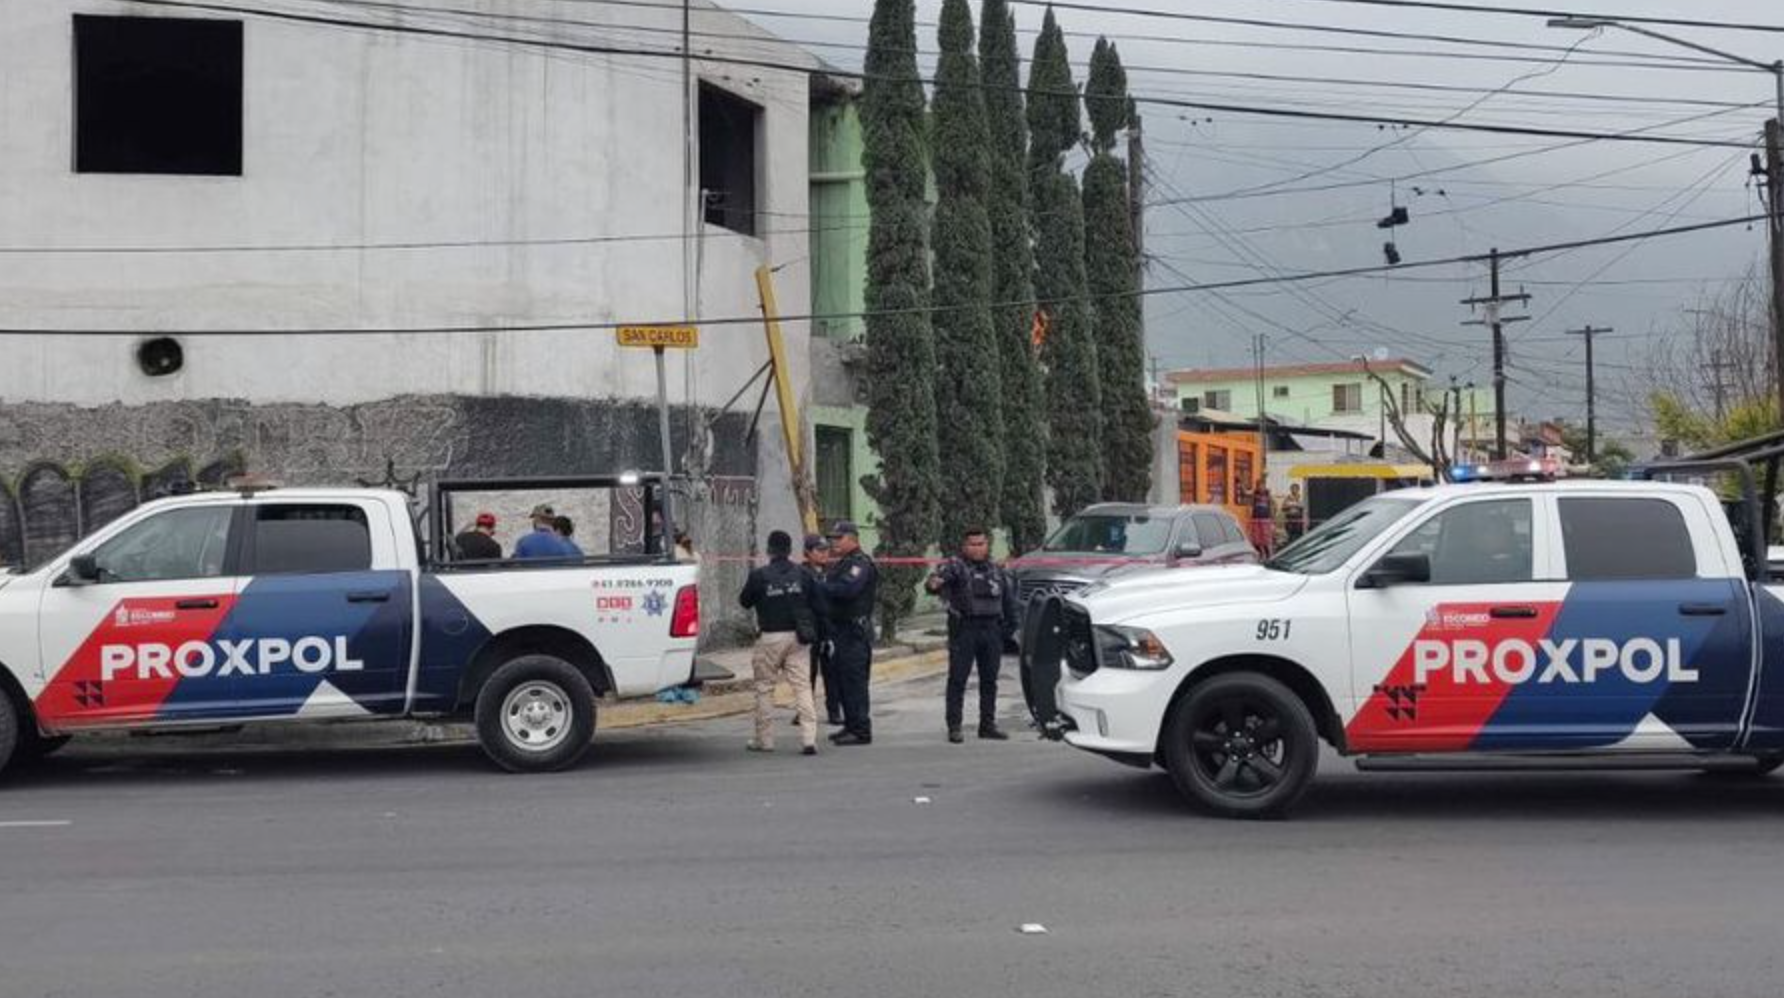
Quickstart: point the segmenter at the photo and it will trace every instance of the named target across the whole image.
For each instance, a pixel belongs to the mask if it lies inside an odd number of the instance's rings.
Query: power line
[[[1400,183],[1453,172],[1458,170],[1481,167],[1591,144],[1597,138],[1582,138],[1574,141],[1508,153],[1466,164],[1424,170],[1385,179]],[[1380,184],[1383,180],[1363,180],[1247,193],[1242,189],[1180,199],[1182,203],[1237,200],[1259,197],[1309,193],[1318,193]],[[1680,118],[1634,130],[1633,134],[1653,129],[1698,122],[1730,113],[1735,109],[1724,109]],[[1179,202],[1170,200],[1148,202],[1148,207],[1165,206]],[[1756,108],[1764,105],[1750,105]]]
[[[1302,0],[1303,2],[1338,3],[1408,9],[1425,9],[1458,12],[1549,18],[1564,17],[1597,20],[1613,20],[1632,23],[1725,30],[1784,33],[1784,26],[1750,23],[1628,15],[1610,15],[1568,10],[1460,4],[1438,0]],[[1014,2],[1036,2],[1036,0],[1014,0]],[[1065,2],[1055,6],[1068,7]]]
[[[1388,122],[1409,126],[1499,134],[1663,144],[1747,148],[1746,142],[1648,134],[1646,129],[1606,133],[1505,124],[1426,121],[1398,115],[1371,115],[1313,111],[1139,95],[1130,96],[1138,104],[1287,119],[1339,121],[1373,124]],[[270,11],[194,0],[131,0],[135,3],[162,7],[239,14],[300,23],[407,35],[491,42],[522,47],[582,52],[590,54],[646,58],[685,58],[681,51],[613,45],[593,45],[560,41],[456,31],[412,25],[383,24],[317,15]],[[703,62],[868,81],[875,79],[867,74],[818,65],[800,65],[768,60],[704,53],[693,56]],[[1054,94],[1026,90],[1030,94],[1078,97],[1077,91]],[[918,76],[917,82],[929,83],[934,81]],[[892,82],[910,82],[902,77]]]
[[[360,327],[192,330],[0,328],[0,336],[140,336],[149,331],[192,336],[385,335],[577,331],[610,331],[623,327],[680,325],[681,319],[657,319],[646,320],[499,325],[448,325],[372,328]],[[991,308],[1050,307],[1077,301],[1093,301],[1221,291],[1260,286],[1294,286],[1318,280],[1381,274],[1388,272],[1489,262],[1490,254],[1471,254],[1391,265],[1379,265],[1142,289],[1118,294],[991,303]],[[1497,252],[1502,260],[1595,246],[1706,232],[1765,220],[1762,214],[1660,229],[1535,246]],[[961,304],[783,316],[782,322],[823,322],[897,315],[930,314],[986,307],[982,302]],[[710,327],[760,324],[761,315],[702,318],[697,323]]]
[[[1360,28],[1311,22],[1291,21],[1172,12],[1141,11],[1099,6],[1054,3],[1053,7],[1101,12],[1141,14],[1178,21],[1427,42],[1538,52],[1562,53],[1568,46],[1512,40]],[[861,15],[824,14],[753,7],[723,6],[709,11],[801,21],[818,21],[867,25],[871,19]],[[1601,50],[1602,55],[1657,60],[1667,63],[1723,68],[1722,60],[1692,55],[1614,50]],[[681,3],[673,0],[559,0],[568,3],[679,11]],[[1123,36],[1066,31],[1066,37],[1103,38],[1169,42],[1193,40],[1140,35]],[[407,9],[431,9],[405,4],[367,0],[319,0],[344,5],[401,7]],[[499,13],[467,11],[478,16],[500,18],[510,16]],[[918,20],[913,23],[920,28],[937,28],[937,22]],[[1033,6],[1049,6],[1044,0],[1015,0]],[[1037,29],[1017,29],[1024,34],[1037,34]]]
[[[1430,127],[1440,127],[1452,123],[1497,95],[1519,83],[1557,71],[1586,39],[1582,39],[1565,50],[1558,59],[1545,68],[1528,71],[1500,87],[1486,91],[1466,106],[1454,112],[1432,126],[1425,126],[1383,142],[1330,167],[1318,169],[1295,176],[1240,190],[1235,195],[1247,195],[1280,189],[1318,176],[1325,172],[1353,166],[1386,150],[1410,141]]]

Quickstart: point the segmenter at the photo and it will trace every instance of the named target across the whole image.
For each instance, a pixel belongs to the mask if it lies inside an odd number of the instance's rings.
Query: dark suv
[[[1210,505],[1159,507],[1130,504],[1101,504],[1090,507],[1063,523],[1040,548],[1011,561],[1008,566],[1024,604],[1036,596],[1070,594],[1114,573],[1143,568],[1255,563],[1258,557],[1236,518],[1224,507]]]

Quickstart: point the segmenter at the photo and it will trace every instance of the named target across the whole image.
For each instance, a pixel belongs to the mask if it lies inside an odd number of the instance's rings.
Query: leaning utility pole
[[[1580,335],[1584,337],[1586,358],[1587,426],[1586,459],[1588,465],[1596,464],[1596,425],[1594,341],[1596,336],[1613,332],[1612,328],[1587,326],[1583,329],[1567,331],[1569,335]]]
[[[1502,461],[1508,456],[1505,365],[1506,353],[1503,325],[1529,320],[1528,316],[1503,316],[1503,306],[1508,303],[1526,304],[1531,300],[1528,294],[1505,295],[1501,294],[1501,255],[1496,247],[1490,251],[1491,294],[1487,297],[1465,299],[1461,304],[1484,307],[1485,319],[1463,323],[1470,326],[1491,326],[1492,334],[1496,430],[1495,447],[1495,458]]]

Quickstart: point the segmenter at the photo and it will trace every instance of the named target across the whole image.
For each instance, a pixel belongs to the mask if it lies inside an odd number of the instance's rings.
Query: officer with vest
[[[822,588],[830,613],[829,635],[832,664],[841,687],[844,729],[830,737],[833,743],[840,746],[872,744],[870,688],[874,608],[878,582],[877,567],[860,547],[858,526],[850,521],[839,521],[831,532],[830,543],[834,557]]]
[[[740,595],[741,606],[755,611],[761,634],[755,646],[752,661],[755,696],[755,737],[746,745],[751,752],[774,752],[774,728],[771,714],[773,694],[782,680],[793,686],[803,754],[815,755],[816,723],[812,688],[806,677],[805,663],[797,660],[798,649],[817,643],[818,631],[813,609],[814,581],[805,569],[790,560],[792,541],[786,531],[771,531],[767,544],[770,563],[752,570]]]
[[[830,617],[828,601],[823,592],[823,583],[828,571],[831,555],[829,543],[821,534],[810,534],[804,538],[805,561],[802,567],[813,581],[812,592],[818,639],[810,648],[811,683],[815,691],[820,680],[823,684],[825,712],[829,726],[838,727],[843,725],[841,685],[835,671],[830,646]]]
[[[997,684],[1004,644],[1015,634],[1018,618],[1014,588],[1006,574],[990,560],[990,536],[985,529],[975,528],[965,532],[959,556],[944,562],[927,578],[926,589],[942,597],[950,614],[949,671],[946,698],[946,721],[950,743],[964,742],[962,727],[966,686],[976,664],[979,676],[979,738],[1004,742],[1009,736],[996,725]]]

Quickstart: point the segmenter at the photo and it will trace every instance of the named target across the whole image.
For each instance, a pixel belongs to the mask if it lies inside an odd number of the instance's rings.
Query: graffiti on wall
[[[656,409],[647,405],[603,400],[432,396],[401,398],[349,407],[208,400],[90,408],[44,403],[0,404],[0,565],[37,564],[142,502],[196,488],[220,486],[229,476],[251,470],[293,487],[392,483],[412,488],[435,477],[478,478],[558,476],[656,469],[661,463]],[[750,550],[755,531],[757,455],[744,416],[703,414],[698,424],[710,427],[706,475],[694,488],[684,517],[708,550]],[[641,544],[644,526],[640,507],[614,540]],[[679,433],[671,445],[684,454],[688,441]]]

